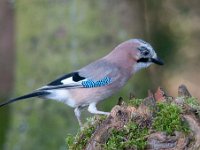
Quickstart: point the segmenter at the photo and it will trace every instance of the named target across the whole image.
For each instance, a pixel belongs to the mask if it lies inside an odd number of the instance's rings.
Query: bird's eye
[[[138,49],[141,53],[144,57],[145,56],[149,55],[150,52],[149,51],[147,48],[147,47],[142,46],[138,48]]]
[[[142,52],[144,56],[145,56],[149,55],[149,51],[144,51]]]

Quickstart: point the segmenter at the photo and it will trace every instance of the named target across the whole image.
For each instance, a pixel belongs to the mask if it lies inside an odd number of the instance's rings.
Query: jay
[[[81,109],[88,106],[88,111],[93,114],[100,114],[107,115],[110,113],[97,110],[96,105],[98,102],[103,100],[107,98],[115,93],[124,86],[131,76],[135,73],[141,69],[149,66],[154,63],[160,65],[164,65],[163,61],[159,58],[154,50],[150,44],[140,39],[131,39],[120,44],[112,51],[108,55],[93,62],[80,69],[68,74],[62,76],[51,82],[45,86],[35,90],[28,94],[15,98],[9,100],[1,104],[0,103],[0,107],[16,101],[33,97],[38,97],[44,99],[50,99],[62,102],[74,108],[74,113],[78,120],[80,126],[83,126],[80,118],[81,114]]]

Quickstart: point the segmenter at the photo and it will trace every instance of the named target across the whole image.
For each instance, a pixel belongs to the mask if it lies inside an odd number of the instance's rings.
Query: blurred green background
[[[191,1],[183,0],[119,0],[45,0],[0,0],[0,101],[27,93],[45,84],[59,76],[77,69],[105,55],[120,43],[131,38],[141,38],[151,43],[165,63],[163,67],[154,65],[147,69],[139,72],[130,81],[121,91],[112,97],[97,106],[102,110],[109,111],[116,103],[120,96],[127,100],[131,91],[138,97],[144,98],[147,94],[148,89],[155,91],[158,86],[162,86],[167,91],[169,95],[177,96],[177,87],[182,83],[186,84],[194,96],[199,98],[200,68],[199,62],[200,58],[200,1],[196,0]],[[75,134],[79,128],[76,118],[74,116],[73,109],[55,101],[34,98],[32,99],[18,102],[2,108],[0,108],[0,149],[7,150],[62,150],[66,149],[65,138],[68,133]],[[83,119],[90,115],[85,112]]]

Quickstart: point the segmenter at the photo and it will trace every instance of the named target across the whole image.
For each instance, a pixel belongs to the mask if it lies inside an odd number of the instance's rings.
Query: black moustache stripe
[[[140,59],[136,61],[138,62],[151,62],[151,59],[147,58],[140,58]]]
[[[164,65],[164,62],[159,58],[156,59],[152,58],[139,58],[141,59],[137,60],[138,63],[141,62],[145,63],[150,62],[160,65]]]

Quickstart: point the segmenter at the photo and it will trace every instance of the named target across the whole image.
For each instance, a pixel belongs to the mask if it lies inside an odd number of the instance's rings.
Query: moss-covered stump
[[[200,150],[200,106],[197,99],[192,97],[186,87],[182,85],[179,87],[178,92],[179,97],[175,98],[167,96],[165,92],[159,87],[157,91],[154,95],[149,91],[148,97],[144,99],[139,99],[133,98],[126,103],[120,99],[120,101],[111,111],[110,116],[96,116],[88,120],[83,130],[78,133],[75,137],[70,135],[66,138],[68,149],[77,150],[103,150],[101,149],[110,150],[114,150],[118,149],[131,150],[141,149],[156,150],[162,149],[169,150],[181,150],[185,149],[190,150]]]

